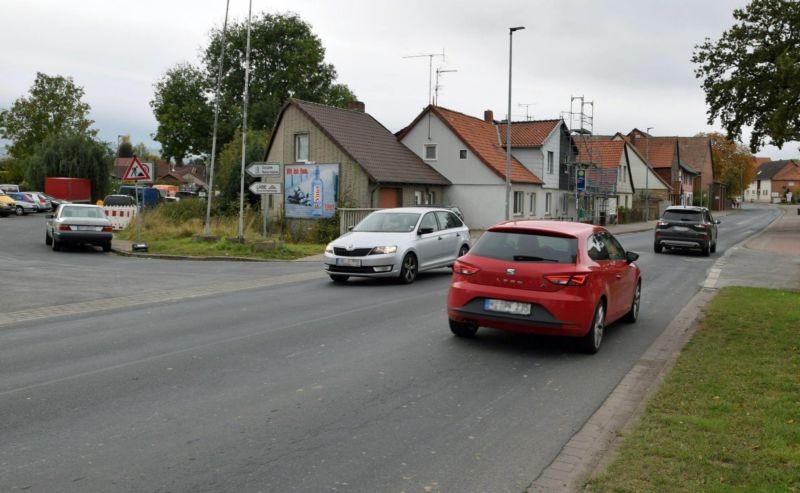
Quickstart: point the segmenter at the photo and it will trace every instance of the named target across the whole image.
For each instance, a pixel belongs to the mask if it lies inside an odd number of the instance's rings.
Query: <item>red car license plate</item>
[[[484,310],[498,312],[520,315],[530,315],[531,311],[531,305],[528,303],[515,302],[511,301],[494,299],[484,299]]]

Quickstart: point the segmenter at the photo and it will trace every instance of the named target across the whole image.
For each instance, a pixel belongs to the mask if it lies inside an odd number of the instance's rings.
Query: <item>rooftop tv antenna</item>
[[[434,95],[433,104],[438,107],[438,92],[441,87],[443,87],[439,82],[440,78],[440,74],[445,73],[457,72],[457,69],[444,69],[440,67],[436,69],[436,82],[434,88]]]
[[[402,58],[416,58],[429,57],[429,68],[428,99],[428,105],[432,104],[432,73],[433,75],[432,61],[434,57],[441,57],[444,63],[445,57],[444,47],[441,53],[437,53],[421,54],[405,56]]]
[[[535,103],[520,103],[519,102],[518,107],[525,107],[526,111],[526,121],[528,121],[532,120],[532,118],[529,112],[529,107],[535,105]]]

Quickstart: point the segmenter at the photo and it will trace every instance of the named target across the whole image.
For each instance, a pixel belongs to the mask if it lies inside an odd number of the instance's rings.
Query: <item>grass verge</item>
[[[697,330],[661,387],[648,404],[638,424],[625,436],[615,459],[604,474],[591,479],[589,485],[592,492],[759,491],[800,492],[800,292],[751,288],[725,288],[711,301]]]
[[[238,217],[213,216],[209,228],[210,234],[219,238],[217,242],[193,241],[192,237],[204,232],[204,201],[182,201],[178,203],[159,207],[155,210],[146,212],[139,232],[135,220],[127,228],[117,233],[118,238],[131,241],[141,241],[147,243],[149,253],[185,256],[245,257],[259,259],[273,259],[290,260],[323,253],[325,245],[316,243],[296,243],[280,237],[270,238],[282,242],[282,247],[266,251],[256,251],[253,243],[261,240],[259,215],[251,212],[246,213],[244,220],[244,232],[245,243],[232,242],[227,239],[238,237]]]

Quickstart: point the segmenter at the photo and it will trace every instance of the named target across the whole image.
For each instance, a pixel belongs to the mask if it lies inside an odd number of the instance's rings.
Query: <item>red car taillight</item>
[[[58,231],[70,231],[71,229],[69,225],[61,224],[58,229],[60,230]]]
[[[104,232],[113,232],[113,230],[112,226],[104,226],[102,230]]]
[[[706,224],[697,224],[696,227],[702,229],[708,229],[708,225]]]
[[[564,286],[581,286],[585,285],[588,280],[589,274],[565,274],[563,275],[548,275],[544,276],[547,280],[554,284]]]
[[[453,268],[453,272],[458,274],[465,275],[472,275],[478,272],[480,269],[474,266],[458,261],[456,261]]]

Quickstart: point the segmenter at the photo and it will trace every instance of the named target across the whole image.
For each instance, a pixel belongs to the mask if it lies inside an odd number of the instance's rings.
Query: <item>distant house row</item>
[[[179,187],[185,191],[206,191],[208,186],[206,179],[206,166],[196,164],[180,166],[175,166],[168,162],[161,160],[157,160],[153,163],[155,171],[154,181],[164,184],[174,185]],[[112,178],[122,179],[134,158],[116,158],[113,164],[111,174]]]
[[[505,218],[507,122],[497,122],[489,110],[480,118],[430,104],[406,127],[394,135],[365,111],[360,101],[345,109],[292,99],[283,107],[277,119],[264,160],[289,166],[298,163],[339,164],[336,207],[370,208],[408,206],[423,204],[458,205],[472,228],[484,228]],[[703,205],[717,210],[727,208],[727,189],[716,178],[710,139],[702,137],[654,137],[637,129],[609,136],[572,135],[562,119],[512,122],[510,173],[511,191],[509,205],[512,218],[544,218],[593,221],[614,219],[615,215],[633,210],[655,217],[669,204],[691,204],[702,191]],[[281,209],[283,196],[270,196],[270,209],[276,216]]]
[[[800,160],[784,160],[772,161],[767,158],[756,158],[754,165],[756,169],[755,177],[744,193],[744,200],[749,202],[772,203],[779,203],[785,200],[797,200],[800,193]]]

